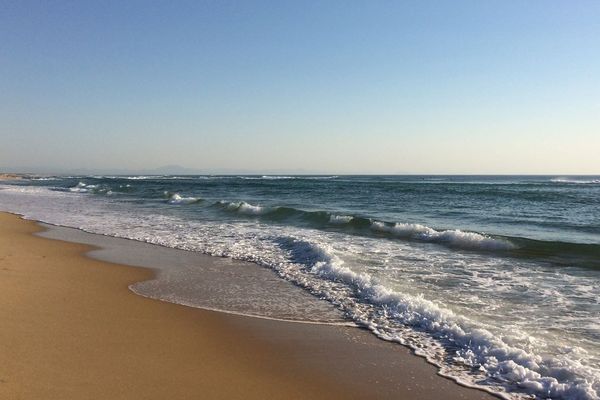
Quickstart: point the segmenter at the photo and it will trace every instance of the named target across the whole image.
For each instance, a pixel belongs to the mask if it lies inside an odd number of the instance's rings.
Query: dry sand
[[[387,343],[360,329],[336,326],[312,325],[257,319],[190,308],[140,297],[128,291],[128,284],[152,277],[152,270],[108,263],[84,257],[90,246],[41,238],[31,235],[41,229],[35,222],[21,220],[18,216],[0,213],[0,399],[234,399],[407,398],[482,399],[490,396],[482,392],[461,387],[435,374],[435,369],[401,346]]]

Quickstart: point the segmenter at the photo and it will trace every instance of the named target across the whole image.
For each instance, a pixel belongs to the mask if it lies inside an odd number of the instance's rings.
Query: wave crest
[[[554,183],[569,184],[600,184],[600,179],[583,179],[561,178],[554,178],[550,180],[550,181]]]
[[[354,217],[353,216],[345,215],[341,215],[331,214],[329,218],[329,222],[333,224],[347,224],[353,221]]]
[[[304,176],[296,175],[292,176],[278,175],[263,175],[261,176],[238,176],[239,179],[248,180],[324,180],[335,179],[339,177],[337,175],[327,176]]]
[[[260,206],[251,204],[244,201],[236,202],[232,202],[220,201],[216,204],[228,211],[232,211],[248,215],[261,215],[267,213],[270,209]]]
[[[390,223],[357,216],[337,214],[324,211],[306,211],[290,207],[267,207],[255,205],[242,201],[236,202],[227,202],[222,200],[215,204],[225,210],[250,216],[261,217],[277,220],[293,219],[301,221],[317,228],[334,225],[341,229],[345,229],[368,234],[368,230],[381,234],[386,234],[396,238],[436,243],[463,249],[493,251],[511,250],[517,248],[514,244],[504,239],[494,238],[483,234],[458,230],[444,230],[440,231],[424,225],[409,223]]]
[[[80,181],[76,186],[69,188],[69,191],[73,192],[84,193],[88,192],[92,189],[98,188],[97,187],[97,185],[89,185],[85,183]]]
[[[388,233],[400,237],[429,242],[440,243],[455,247],[466,249],[499,250],[508,250],[516,248],[513,244],[505,240],[493,238],[479,233],[462,231],[457,229],[438,231],[425,225],[408,223],[399,223],[389,224],[379,221],[373,221],[370,228],[375,231]]]
[[[196,203],[202,201],[202,199],[194,197],[183,197],[178,193],[174,193],[169,195],[168,204],[178,205],[185,204],[191,204]]]

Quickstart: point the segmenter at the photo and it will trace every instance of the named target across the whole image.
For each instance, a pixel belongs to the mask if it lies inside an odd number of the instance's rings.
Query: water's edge
[[[138,289],[136,285],[155,280],[162,270],[160,265],[162,261],[154,261],[156,253],[163,253],[165,258],[171,258],[173,266],[177,267],[178,261],[173,259],[174,253],[181,255],[197,258],[202,262],[212,263],[222,260],[223,258],[206,254],[171,248],[156,244],[140,242],[136,240],[111,236],[88,232],[82,229],[62,226],[34,220],[39,225],[46,229],[34,235],[44,238],[88,245],[94,248],[85,254],[85,256],[97,260],[110,263],[148,269],[153,270],[155,277],[146,281],[142,281],[129,285],[129,290],[139,296],[189,307],[239,316],[286,322],[321,325],[360,327],[355,323],[340,315],[341,322],[304,319],[280,318],[213,307],[177,301],[172,301],[146,294],[143,290]],[[252,263],[227,258],[229,266],[236,265],[240,266],[238,273],[247,274],[249,265],[253,269],[252,273],[274,277],[284,285],[296,288],[304,293],[303,289],[278,277],[275,272],[268,268]],[[124,249],[115,247],[116,242],[121,242],[129,250],[133,250],[135,246],[141,248],[131,257],[123,253]],[[307,299],[316,303],[329,305],[329,303],[308,294]]]

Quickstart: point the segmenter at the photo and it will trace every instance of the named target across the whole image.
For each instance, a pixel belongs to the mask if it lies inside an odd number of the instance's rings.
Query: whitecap
[[[170,204],[178,205],[185,204],[190,204],[195,203],[201,201],[201,199],[194,197],[183,197],[179,194],[177,193],[173,193],[175,194],[171,194],[167,202]]]
[[[354,218],[353,216],[332,214],[331,216],[330,214],[329,222],[333,224],[346,224],[352,221]]]
[[[380,221],[373,221],[370,228],[375,231],[384,232],[400,237],[429,242],[441,243],[449,246],[467,249],[498,250],[507,250],[515,248],[513,244],[506,240],[493,238],[476,232],[467,232],[456,229],[439,231],[425,225],[410,223],[396,223],[391,225]]]

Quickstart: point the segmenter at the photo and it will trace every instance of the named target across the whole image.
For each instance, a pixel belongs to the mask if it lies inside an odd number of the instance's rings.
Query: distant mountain
[[[324,172],[310,171],[302,169],[279,169],[259,170],[224,168],[212,168],[208,169],[190,168],[178,165],[167,165],[156,168],[148,169],[113,169],[105,168],[101,169],[91,168],[73,168],[37,167],[24,167],[0,168],[0,171],[14,173],[23,173],[49,175],[57,174],[58,175],[309,175],[328,174]]]

